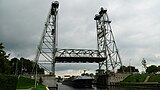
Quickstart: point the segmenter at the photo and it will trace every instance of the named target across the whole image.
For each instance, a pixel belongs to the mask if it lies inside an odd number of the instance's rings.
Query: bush
[[[17,77],[15,76],[14,76],[0,75],[0,89],[3,90],[16,90],[17,81],[18,81]]]

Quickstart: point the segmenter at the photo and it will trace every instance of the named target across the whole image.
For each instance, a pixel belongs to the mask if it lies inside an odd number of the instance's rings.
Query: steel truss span
[[[55,56],[55,63],[98,63],[104,61],[106,57],[104,55],[100,55],[102,54],[97,51],[99,50],[95,50],[81,49],[60,49],[56,51]],[[42,58],[38,60],[38,63],[42,65],[44,62],[44,64],[49,62],[52,63],[53,63],[52,60],[53,58],[50,56],[52,52],[48,50],[44,49],[47,51],[44,51],[44,50],[40,52],[41,58],[43,55],[43,60]]]
[[[57,37],[58,23],[57,25],[58,17],[57,19],[59,3],[60,2],[56,1],[51,4],[51,7],[45,24],[41,39],[37,49],[37,53],[35,59],[36,64],[34,65],[40,64],[40,66],[46,69],[47,68],[43,66],[42,62],[50,62],[52,65],[52,71],[54,76],[55,74],[55,63],[98,63],[99,65],[99,69],[105,69],[107,73],[107,71],[114,71],[116,67],[121,66],[122,66],[122,64],[118,49],[117,48],[110,24],[111,22],[109,19],[107,12],[108,11],[102,8],[101,9],[98,15],[97,13],[94,19],[96,21],[97,33],[97,46],[98,46],[97,50],[81,49],[59,49],[57,43]]]
[[[82,49],[61,49],[57,51],[56,54],[56,60],[57,64],[59,62],[69,63],[67,62],[72,63],[79,63],[77,62],[84,63],[95,63],[93,62],[97,63],[101,62],[105,60],[105,56],[100,54],[98,50],[94,50]]]

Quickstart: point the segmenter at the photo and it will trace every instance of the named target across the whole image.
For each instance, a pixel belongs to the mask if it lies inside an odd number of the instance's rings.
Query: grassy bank
[[[127,83],[132,84],[139,83],[143,83],[145,80],[147,76],[151,76],[150,77],[146,83],[150,83],[155,82],[160,83],[160,75],[158,74],[159,75],[153,74],[133,74],[129,76],[120,83]]]
[[[148,75],[149,74],[134,74],[130,75],[121,82],[133,82],[131,83],[136,82],[144,82],[144,81]]]
[[[35,83],[34,79],[24,78],[26,77],[21,77],[18,79],[17,88],[18,89],[27,89],[33,87],[34,87],[34,83]]]
[[[35,88],[35,80],[33,79],[22,77],[21,76],[18,80],[17,87],[17,89],[25,89],[32,88],[32,90],[46,90],[46,89],[45,85],[39,84],[38,85],[35,89],[34,86]]]
[[[45,85],[39,84],[36,88],[32,88],[32,90],[46,90],[46,89]]]
[[[150,82],[159,82],[160,84],[160,74],[151,74],[150,77],[151,78],[147,81]]]

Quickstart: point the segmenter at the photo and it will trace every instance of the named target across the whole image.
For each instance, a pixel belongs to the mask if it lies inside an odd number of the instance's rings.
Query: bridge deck
[[[93,57],[56,57],[56,63],[68,63],[66,62],[71,63],[80,63],[78,62],[83,63],[88,63],[86,62],[91,63],[97,63],[101,62],[105,60],[105,58]]]

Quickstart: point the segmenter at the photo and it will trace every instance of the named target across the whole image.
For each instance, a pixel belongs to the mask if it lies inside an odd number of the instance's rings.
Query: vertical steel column
[[[60,2],[56,1],[52,3],[50,17],[51,17],[51,21],[48,23],[52,23],[50,24],[52,29],[51,33],[53,41],[52,39],[52,74],[55,75],[55,57],[57,45],[57,40],[56,42],[57,38],[56,40],[57,36],[56,38],[57,26],[56,28],[57,24],[56,21],[57,23],[57,17],[58,11],[59,3]]]

